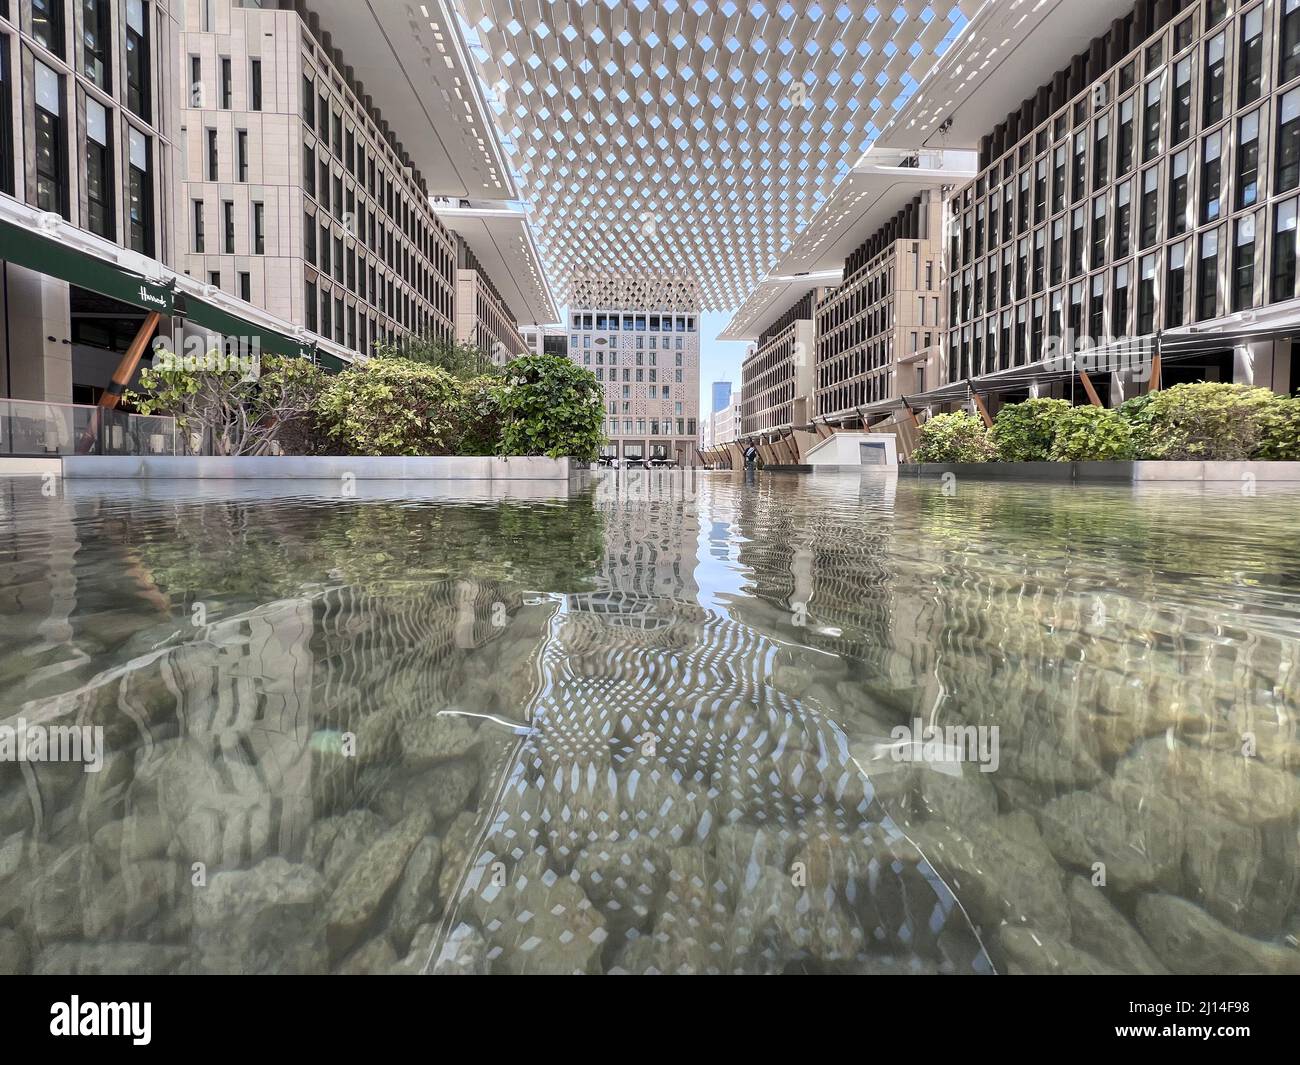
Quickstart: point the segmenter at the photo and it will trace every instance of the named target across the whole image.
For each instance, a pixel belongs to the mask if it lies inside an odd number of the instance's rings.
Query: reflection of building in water
[[[466,833],[468,864],[446,917],[435,966],[456,965],[467,944],[482,936],[493,972],[635,971],[986,971],[990,964],[964,915],[934,870],[888,818],[835,723],[770,686],[769,669],[780,647],[760,631],[697,604],[689,567],[697,563],[699,518],[695,505],[670,506],[681,475],[633,501],[631,484],[606,484],[596,501],[604,516],[611,580],[607,591],[563,597],[540,653],[537,693],[528,713],[534,727],[509,763],[496,801]]]
[[[605,554],[600,570],[609,591],[652,597],[694,599],[698,591],[694,574],[699,526],[695,507],[686,504],[693,499],[702,481],[697,470],[619,470],[603,475],[594,494],[594,508],[604,518]]]

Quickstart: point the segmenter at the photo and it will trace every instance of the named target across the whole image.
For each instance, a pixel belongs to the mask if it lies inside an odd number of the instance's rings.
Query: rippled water
[[[0,760],[0,972],[1299,972],[1300,494],[1102,487],[921,482],[881,477],[611,472],[555,498],[517,485],[507,498],[443,493],[340,496],[331,484],[300,484],[294,497],[259,498],[263,488],[67,484],[48,499],[34,480],[0,481],[0,753],[8,729],[102,728],[101,765]]]

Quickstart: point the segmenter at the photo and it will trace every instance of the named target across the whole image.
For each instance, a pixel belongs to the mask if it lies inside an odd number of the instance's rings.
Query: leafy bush
[[[1059,418],[1072,408],[1068,400],[1061,399],[1038,398],[1003,406],[996,415],[990,437],[1002,461],[1048,461]]]
[[[1135,453],[1141,459],[1172,460],[1242,461],[1251,458],[1261,446],[1268,414],[1279,398],[1267,389],[1216,381],[1178,385],[1129,400],[1119,410],[1132,431]]]
[[[460,395],[457,413],[456,435],[454,448],[455,454],[469,456],[483,456],[496,454],[501,436],[502,418],[497,392],[500,382],[499,377],[486,375],[472,378],[460,382]]]
[[[1300,396],[1287,397],[1275,396],[1274,401],[1262,414],[1260,443],[1252,457],[1265,460],[1300,461]]]
[[[400,359],[445,370],[457,379],[470,380],[496,371],[493,357],[472,345],[456,341],[427,337],[405,337],[391,344],[385,341],[376,342],[373,354],[375,358]]]
[[[966,411],[960,410],[956,412],[934,416],[920,427],[919,442],[913,456],[913,462],[924,463],[985,462],[996,460],[997,453],[982,420]]]
[[[433,456],[451,454],[456,447],[461,405],[461,389],[456,379],[446,370],[397,358],[375,358],[333,376],[320,397],[319,414],[329,433],[347,454],[383,456]]]
[[[1088,405],[1075,407],[1067,406],[1066,410],[1054,416],[1055,434],[1049,456],[1050,460],[1058,462],[1083,461],[1130,461],[1134,455],[1131,429],[1117,410]]]
[[[127,392],[123,398],[142,414],[174,417],[186,436],[210,440],[217,456],[267,455],[278,449],[292,453],[314,430],[314,410],[325,383],[325,373],[306,359],[275,356],[243,359],[228,357],[214,350],[201,357],[178,356],[163,349],[155,354],[155,365],[140,371],[141,392]]]
[[[505,367],[503,382],[494,389],[503,421],[499,450],[506,455],[546,455],[550,457],[570,457],[583,461],[595,461],[604,440],[604,413],[603,391],[592,373],[563,357],[548,355],[527,355],[514,360]]]

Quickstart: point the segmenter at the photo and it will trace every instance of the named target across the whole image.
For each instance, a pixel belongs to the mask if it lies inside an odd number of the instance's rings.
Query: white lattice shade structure
[[[530,200],[540,248],[552,282],[562,292],[577,271],[622,271],[647,274],[693,273],[699,280],[702,310],[737,308],[953,40],[981,0],[818,3],[646,0],[454,0],[521,194]]]

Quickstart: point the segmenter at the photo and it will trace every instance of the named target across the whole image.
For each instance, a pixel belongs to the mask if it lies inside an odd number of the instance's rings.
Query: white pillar
[[[71,403],[73,383],[69,284],[12,264],[4,264],[5,282],[5,330],[8,349],[10,398],[47,402]]]

